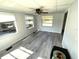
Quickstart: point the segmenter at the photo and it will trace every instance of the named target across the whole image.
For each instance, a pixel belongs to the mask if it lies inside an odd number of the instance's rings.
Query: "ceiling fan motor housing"
[[[42,10],[40,9],[36,9],[36,13],[41,14],[42,12]]]

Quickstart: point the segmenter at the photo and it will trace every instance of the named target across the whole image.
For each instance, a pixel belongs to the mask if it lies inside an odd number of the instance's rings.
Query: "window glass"
[[[53,22],[53,16],[42,16],[42,26],[52,26]]]
[[[0,13],[0,35],[12,33],[16,32],[15,21],[15,16],[11,14],[7,13]]]
[[[25,16],[25,22],[26,28],[30,29],[34,27],[34,20],[33,16]]]

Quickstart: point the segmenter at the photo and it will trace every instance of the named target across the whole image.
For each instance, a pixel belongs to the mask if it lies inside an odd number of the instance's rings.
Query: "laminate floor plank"
[[[53,47],[54,46],[58,46],[62,47],[61,42],[62,44],[62,36],[61,35],[57,33],[43,32],[39,31],[41,32],[35,33],[30,37],[31,38],[23,41],[25,42],[21,45],[27,49],[31,50],[32,52],[33,50],[33,54],[28,57],[27,59],[50,59],[50,54]]]

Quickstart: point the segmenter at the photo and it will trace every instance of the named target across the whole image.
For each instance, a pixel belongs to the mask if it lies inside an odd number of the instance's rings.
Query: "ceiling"
[[[27,12],[34,13],[33,7],[34,9],[38,8],[43,7],[44,11],[53,12],[66,10],[74,1],[75,0],[0,0],[0,9],[5,10],[10,10],[22,12]]]

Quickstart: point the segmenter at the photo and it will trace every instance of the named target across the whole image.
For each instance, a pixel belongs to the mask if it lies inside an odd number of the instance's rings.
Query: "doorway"
[[[69,11],[67,11],[64,16],[64,18],[62,30],[61,34],[63,37],[65,28],[67,18],[68,12]]]

